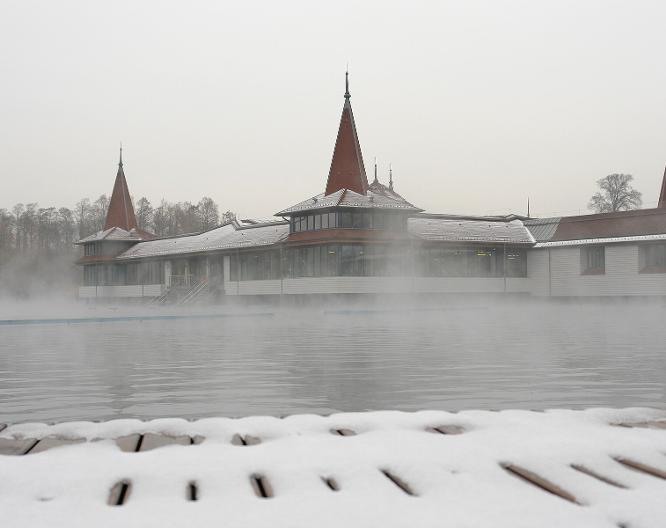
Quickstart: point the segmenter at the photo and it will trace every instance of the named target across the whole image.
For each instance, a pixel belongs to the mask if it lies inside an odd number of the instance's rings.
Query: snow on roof
[[[430,215],[420,215],[408,219],[409,233],[427,241],[446,242],[477,242],[523,244],[534,244],[535,240],[520,220],[503,221],[499,220],[460,218]]]
[[[117,257],[119,259],[125,259],[144,258],[178,254],[197,253],[207,251],[272,245],[280,241],[288,235],[289,227],[287,223],[283,221],[244,226],[234,221],[205,232],[193,235],[147,241],[135,245]]]
[[[341,189],[331,194],[327,195],[323,193],[276,213],[276,216],[287,216],[299,212],[303,212],[334,207],[340,207],[388,209],[400,210],[416,212],[422,210],[410,203],[396,193],[391,191],[379,192],[376,190],[368,190],[365,195],[357,193],[348,189]]]
[[[537,242],[546,242],[551,240],[555,234],[561,219],[561,217],[549,217],[551,218],[529,219],[525,220],[524,224]]]
[[[135,229],[128,231],[118,227],[111,227],[111,228],[95,233],[76,242],[76,244],[81,244],[103,240],[116,241],[140,241],[143,239]]]

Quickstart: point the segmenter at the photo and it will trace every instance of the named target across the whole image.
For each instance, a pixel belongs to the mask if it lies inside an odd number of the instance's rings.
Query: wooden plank
[[[264,498],[272,498],[274,494],[272,487],[269,480],[263,475],[257,474],[253,474],[250,478],[251,485],[257,497]]]
[[[508,472],[518,477],[531,484],[559,497],[575,504],[581,505],[574,495],[548,480],[540,476],[533,472],[515,464],[501,464],[501,466]]]
[[[23,455],[29,451],[37,444],[38,440],[34,439],[12,439],[0,438],[0,455]]]
[[[323,482],[333,491],[339,491],[340,487],[336,479],[332,477],[321,477]]]
[[[454,435],[461,434],[465,431],[463,427],[456,425],[448,424],[450,425],[443,425],[428,427],[427,426],[426,431],[445,435]]]
[[[184,435],[174,436],[170,436],[152,433],[145,433],[143,436],[139,451],[143,452],[170,445],[179,445],[188,446],[192,444],[192,440],[190,436]]]
[[[358,433],[350,429],[346,428],[334,428],[336,429],[331,429],[331,433],[334,434],[341,436],[354,436]]]
[[[628,489],[628,487],[620,483],[602,475],[590,469],[585,466],[578,464],[572,464],[571,467],[576,470],[587,475],[592,477],[607,484],[620,488],[624,489]]]
[[[257,437],[250,435],[241,435],[237,433],[233,435],[231,442],[234,445],[243,446],[247,446],[256,445],[261,443],[261,439]]]
[[[392,482],[400,489],[406,494],[410,496],[416,496],[416,495],[408,483],[393,473],[386,469],[382,469],[381,472]]]
[[[141,439],[142,441],[142,435],[137,433],[128,435],[114,439],[119,448],[124,452],[135,452],[139,450]]]
[[[666,471],[625,457],[613,457],[616,461],[631,469],[647,474],[658,478],[666,480]]]
[[[131,491],[131,481],[127,480],[122,480],[118,482],[111,488],[107,502],[108,505],[113,506],[120,506],[126,503],[129,498]]]
[[[29,450],[29,454],[34,454],[42,452],[54,448],[71,445],[77,444],[85,442],[85,439],[81,438],[74,439],[70,439],[54,437],[48,437],[39,441],[33,448]]]

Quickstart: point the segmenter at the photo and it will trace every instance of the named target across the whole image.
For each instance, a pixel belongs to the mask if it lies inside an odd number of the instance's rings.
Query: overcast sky
[[[211,1],[60,1],[0,0],[0,208],[37,200],[42,205],[73,206],[78,199],[111,193],[121,139],[124,145],[125,172],[134,199],[196,201],[205,194],[244,217],[264,217],[324,190],[343,102],[345,65],[349,62],[353,107],[369,179],[375,155],[384,179],[391,161],[398,193],[429,212],[482,214],[524,212],[529,195],[533,213],[543,215],[584,213],[597,179],[613,172],[633,173],[646,207],[655,206],[666,161],[666,11],[665,1],[460,1],[456,2],[310,1],[231,2]]]

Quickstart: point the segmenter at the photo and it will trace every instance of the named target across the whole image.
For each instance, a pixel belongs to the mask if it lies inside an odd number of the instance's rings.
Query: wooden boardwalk
[[[490,411],[401,413],[397,412],[347,413],[328,416],[300,415],[285,417],[211,418],[194,421],[174,420],[88,422],[0,425],[0,524],[15,527],[50,526],[195,526],[308,526],[502,526],[666,527],[666,412],[642,409],[613,410],[599,409],[584,411]]]

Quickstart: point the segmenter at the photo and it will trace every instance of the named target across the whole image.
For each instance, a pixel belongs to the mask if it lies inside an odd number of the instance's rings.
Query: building
[[[342,294],[389,294],[506,293],[541,296],[666,295],[666,173],[658,209],[562,218],[534,219],[515,215],[479,217],[426,213],[397,193],[390,173],[388,185],[380,183],[375,165],[372,183],[368,181],[350,100],[347,77],[343,108],[325,191],[274,214],[279,219],[269,222],[233,220],[203,233],[159,239],[137,228],[121,157],[104,230],[77,242],[83,246],[83,282],[78,293],[82,299],[130,298],[187,303],[204,296],[284,296]]]

